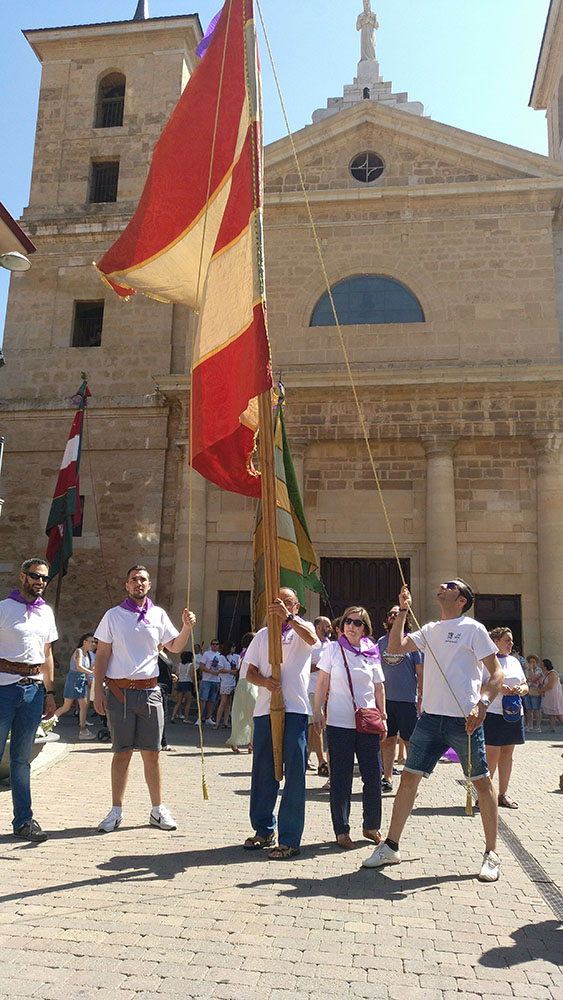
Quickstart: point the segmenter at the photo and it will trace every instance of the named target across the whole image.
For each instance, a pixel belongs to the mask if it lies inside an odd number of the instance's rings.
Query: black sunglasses
[[[45,575],[34,572],[27,572],[25,575],[34,580],[39,580],[47,582],[49,578],[48,575]]]
[[[359,619],[353,619],[347,616],[343,621],[343,625],[353,625],[357,627],[361,627],[365,624],[363,620]]]

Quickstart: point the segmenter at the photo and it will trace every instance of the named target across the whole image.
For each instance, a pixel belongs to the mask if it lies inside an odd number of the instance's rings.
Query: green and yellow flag
[[[282,412],[283,391],[274,413],[274,441],[276,476],[277,514],[280,566],[280,587],[290,587],[296,591],[302,610],[306,609],[305,588],[319,593],[327,600],[325,588],[317,574],[319,562],[311,541],[290,450]],[[266,606],[264,563],[262,505],[260,500],[257,509],[254,536],[254,626],[257,630],[265,624]]]

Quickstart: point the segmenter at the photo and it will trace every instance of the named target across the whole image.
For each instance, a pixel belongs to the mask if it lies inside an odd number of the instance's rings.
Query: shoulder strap
[[[353,704],[354,712],[356,712],[357,708],[354,696],[353,688],[351,678],[349,667],[346,658],[344,650],[342,646],[339,646],[341,651],[347,675]]]

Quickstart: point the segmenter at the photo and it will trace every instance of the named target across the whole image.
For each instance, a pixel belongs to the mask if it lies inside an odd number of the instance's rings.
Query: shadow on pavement
[[[449,875],[394,879],[390,878],[383,872],[359,868],[352,872],[326,878],[301,878],[296,876],[283,879],[269,878],[247,883],[239,883],[236,888],[245,889],[288,885],[287,889],[280,894],[289,898],[301,898],[328,897],[338,899],[354,899],[361,900],[376,897],[383,899],[396,900],[405,899],[417,892],[431,890],[446,883],[457,883],[476,880],[476,875]],[[402,862],[402,868],[408,862]]]
[[[512,967],[525,962],[538,959],[551,962],[559,967],[563,959],[563,926],[561,922],[554,919],[532,924],[523,925],[511,934],[515,945],[495,948],[483,953],[479,961],[482,966],[495,968]]]

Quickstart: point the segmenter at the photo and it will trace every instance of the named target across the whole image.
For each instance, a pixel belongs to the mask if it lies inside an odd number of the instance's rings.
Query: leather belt
[[[0,657],[0,672],[18,675],[24,677],[31,677],[38,674],[41,671],[43,664],[29,664],[12,661]]]
[[[34,684],[43,684],[42,678],[34,677],[25,677],[17,681],[15,685],[28,686]]]
[[[105,682],[109,689],[121,704],[125,702],[124,690],[138,690],[151,689],[156,687],[158,683],[158,675],[154,677],[150,678],[137,679],[133,678],[113,678],[106,675]]]

